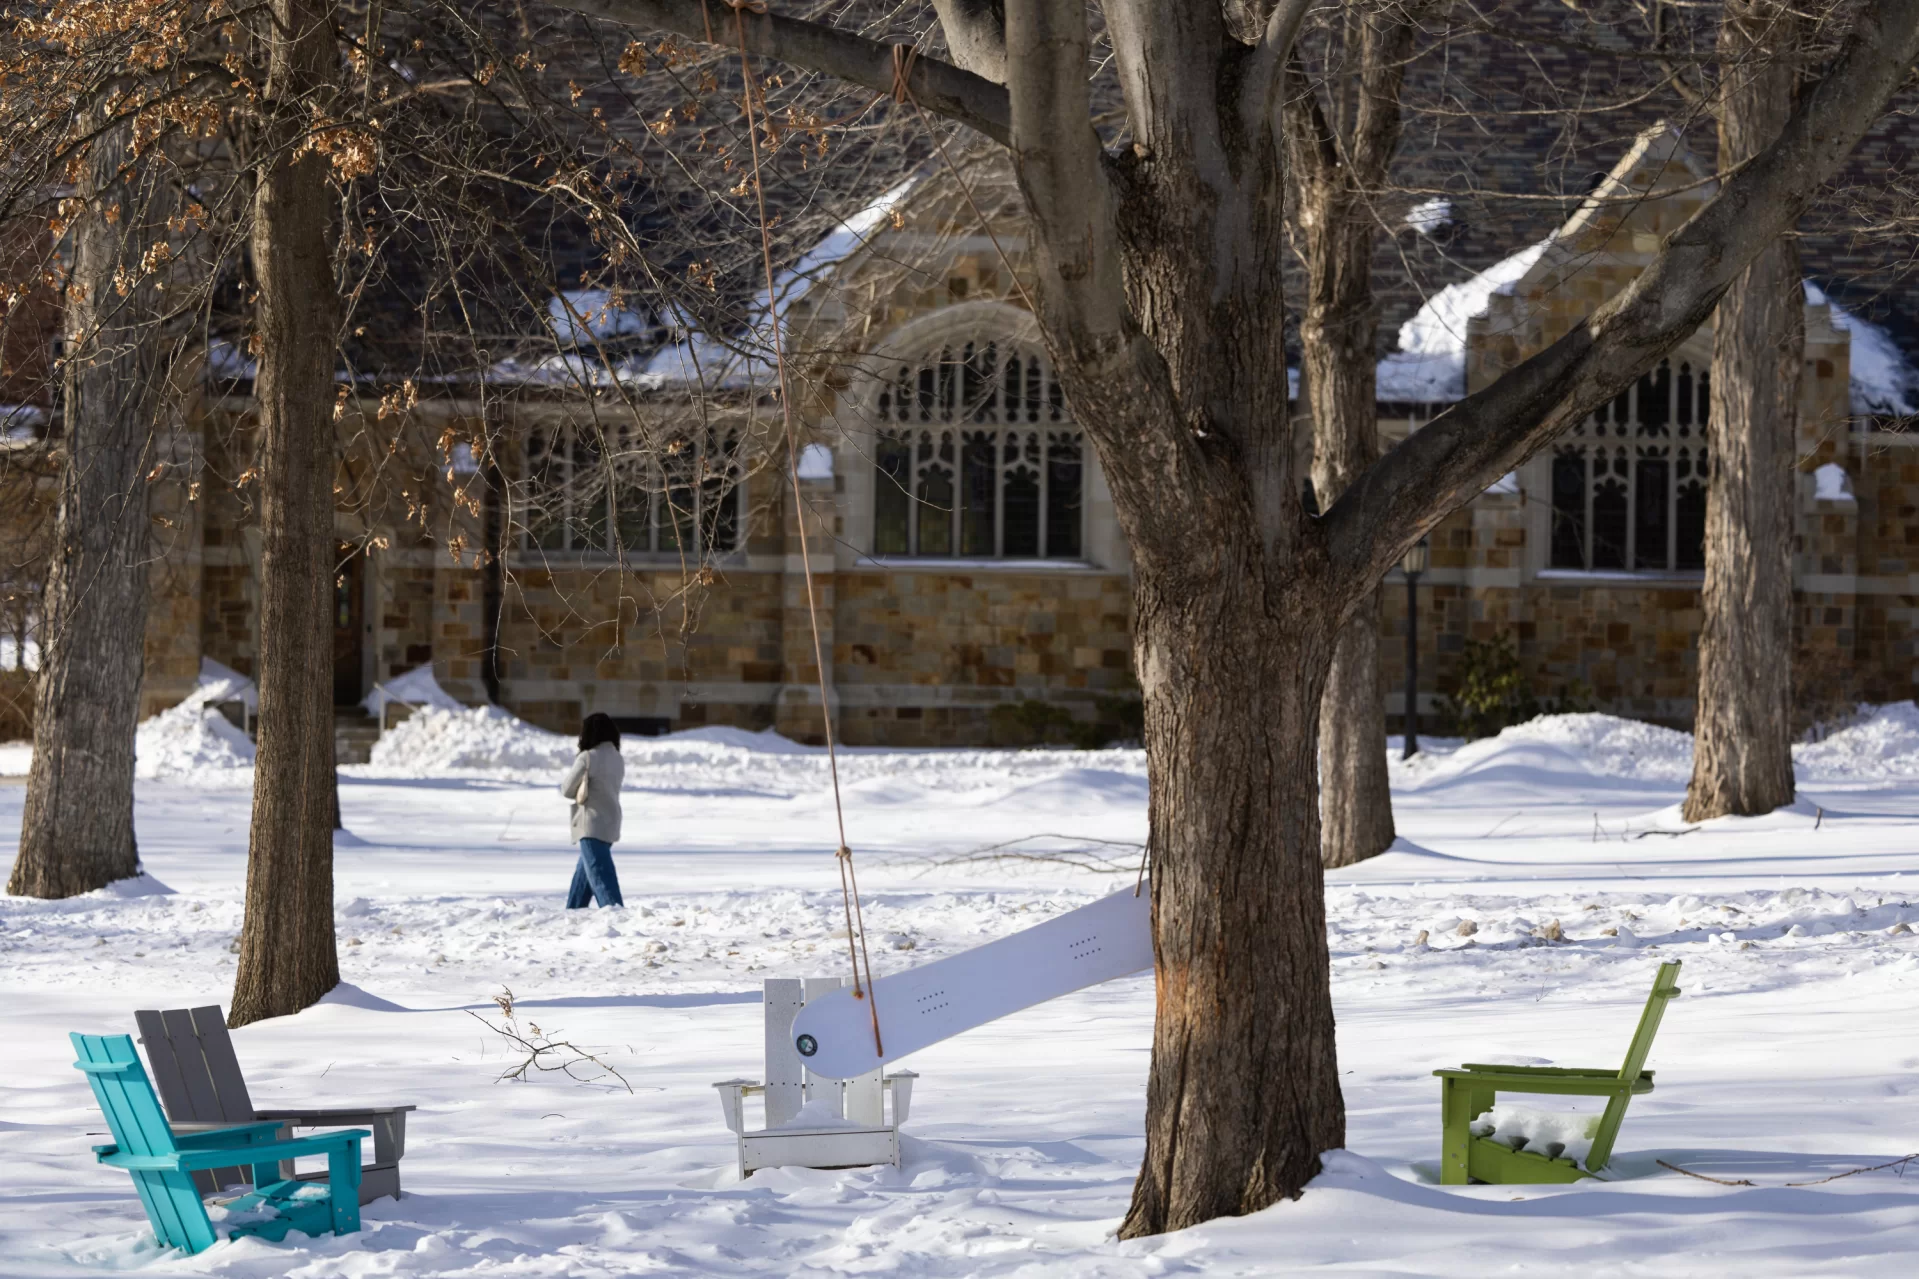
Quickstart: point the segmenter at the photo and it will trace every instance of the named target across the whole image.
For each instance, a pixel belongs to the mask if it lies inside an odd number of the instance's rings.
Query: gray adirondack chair
[[[359,1193],[362,1205],[384,1196],[401,1197],[399,1162],[404,1153],[406,1113],[416,1108],[410,1105],[326,1109],[256,1110],[252,1105],[220,1006],[189,1009],[135,1011],[135,1017],[156,1086],[174,1129],[185,1132],[265,1121],[280,1121],[285,1139],[297,1128],[361,1126],[373,1130],[373,1162],[363,1167]],[[193,1179],[204,1195],[231,1183],[252,1181],[250,1168],[195,1170]],[[327,1173],[296,1174],[291,1160],[281,1164],[281,1177],[323,1181]]]

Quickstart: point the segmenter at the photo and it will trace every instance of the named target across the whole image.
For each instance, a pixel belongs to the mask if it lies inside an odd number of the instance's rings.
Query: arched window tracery
[[[945,342],[914,359],[889,364],[876,403],[874,554],[884,556],[983,559],[1077,559],[1083,554],[1084,442],[1050,364],[1036,347],[1009,339],[981,337]]]
[[[1698,571],[1704,568],[1704,534],[1709,465],[1706,436],[1710,399],[1709,369],[1689,361],[1667,359],[1567,433],[1553,451],[1550,475],[1551,525],[1548,540],[1549,568],[1610,572]]]

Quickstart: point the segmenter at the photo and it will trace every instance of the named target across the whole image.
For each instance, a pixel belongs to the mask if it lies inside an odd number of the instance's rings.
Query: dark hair
[[[591,750],[601,744],[612,744],[617,750],[620,745],[620,733],[613,719],[608,714],[596,712],[587,716],[584,720],[577,747],[583,752]]]

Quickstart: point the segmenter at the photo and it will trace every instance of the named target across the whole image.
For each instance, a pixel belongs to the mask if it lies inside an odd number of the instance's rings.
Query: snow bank
[[[136,730],[136,776],[143,779],[207,777],[211,774],[230,777],[234,770],[251,769],[256,754],[253,741],[218,711],[205,706],[196,696],[141,723]]]
[[[1818,742],[1802,743],[1794,747],[1796,771],[1802,781],[1863,782],[1919,778],[1919,709],[1911,700],[1883,705],[1861,707],[1859,719]]]
[[[427,664],[412,669],[381,683],[377,683],[361,704],[376,718],[382,714],[386,706],[395,703],[416,708],[433,707],[448,710],[463,710],[465,705],[445,692],[438,684],[431,665]]]
[[[451,772],[507,773],[554,772],[570,763],[577,751],[573,739],[537,728],[494,705],[453,709],[431,704],[382,734],[370,753],[369,768],[382,774],[415,777]]]
[[[1424,742],[1421,755],[1403,764],[1392,761],[1397,781],[1409,790],[1497,779],[1550,785],[1555,774],[1562,779],[1568,774],[1660,783],[1684,782],[1690,777],[1692,750],[1690,734],[1598,712],[1544,716],[1506,729],[1496,736],[1468,742],[1447,750],[1443,739]]]
[[[221,783],[233,779],[236,770],[250,770],[256,755],[253,741],[213,706],[236,700],[257,711],[257,690],[250,679],[217,662],[203,658],[198,685],[192,694],[179,704],[142,722],[136,730],[136,777],[144,779],[169,778]]]
[[[570,765],[578,750],[575,737],[538,728],[493,705],[465,708],[448,698],[452,706],[428,705],[382,735],[370,754],[369,771],[408,778],[463,772],[507,779],[554,774]],[[626,737],[621,748],[630,770],[682,765],[708,767],[751,755],[823,755],[823,751],[796,743],[771,730],[756,732],[727,726],[710,726],[654,738]]]
[[[30,770],[32,751],[32,741],[0,743],[0,776],[25,776]]]

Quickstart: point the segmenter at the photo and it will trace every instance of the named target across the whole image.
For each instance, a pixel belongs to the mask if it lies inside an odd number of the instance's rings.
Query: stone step
[[[342,708],[335,711],[335,748],[337,764],[363,764],[369,761],[372,748],[380,736],[379,722],[360,708]]]

